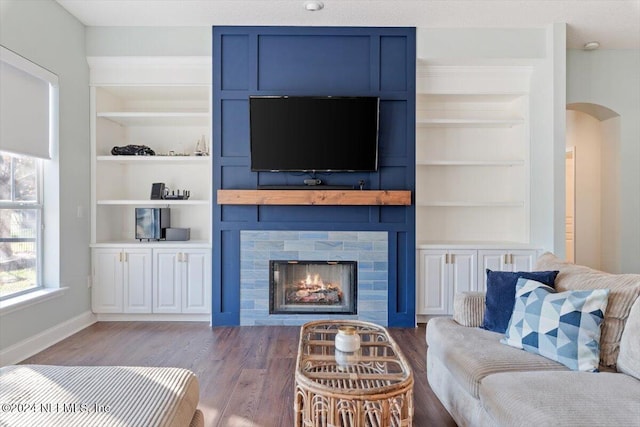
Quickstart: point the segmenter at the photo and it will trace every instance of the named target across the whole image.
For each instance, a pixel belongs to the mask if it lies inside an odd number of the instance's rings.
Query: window
[[[43,288],[46,281],[53,288],[59,270],[52,264],[56,259],[55,254],[50,255],[48,260],[43,260],[45,243],[49,252],[56,239],[54,234],[48,232],[45,240],[43,225],[45,215],[48,222],[55,223],[55,208],[45,210],[43,196],[45,186],[43,176],[47,174],[47,193],[54,202],[57,193],[57,165],[58,79],[56,75],[5,47],[0,45],[0,301]]]
[[[40,267],[42,263],[41,236],[43,207],[42,202],[41,181],[42,161],[33,157],[15,156],[0,152],[0,299],[26,292],[42,286],[42,276]]]

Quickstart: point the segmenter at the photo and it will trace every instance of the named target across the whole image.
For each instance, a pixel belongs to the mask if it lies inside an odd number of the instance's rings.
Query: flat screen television
[[[378,166],[378,141],[379,97],[307,96],[252,96],[249,101],[250,107],[250,147],[252,171],[296,171],[301,172],[368,171],[376,171]]]

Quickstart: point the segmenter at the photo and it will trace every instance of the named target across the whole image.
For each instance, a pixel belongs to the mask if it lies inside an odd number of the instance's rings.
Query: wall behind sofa
[[[620,135],[619,147],[620,181],[619,229],[620,233],[618,246],[619,262],[615,267],[622,273],[640,273],[640,207],[640,50],[609,50],[585,51],[570,48],[567,52],[567,103],[590,103],[600,105],[619,113]]]
[[[59,76],[59,200],[45,193],[45,202],[48,207],[59,207],[59,224],[48,223],[46,227],[59,229],[59,243],[50,248],[51,240],[47,244],[45,257],[54,258],[59,255],[59,265],[52,266],[60,283],[47,282],[47,286],[68,288],[62,296],[48,300],[4,314],[0,320],[0,350],[4,352],[10,347],[27,342],[27,347],[34,349],[52,339],[52,335],[72,333],[93,321],[90,311],[90,294],[87,284],[90,263],[89,246],[90,155],[88,66],[85,57],[84,26],[53,0],[35,1],[13,0],[1,0],[0,5],[0,44],[33,61]]]

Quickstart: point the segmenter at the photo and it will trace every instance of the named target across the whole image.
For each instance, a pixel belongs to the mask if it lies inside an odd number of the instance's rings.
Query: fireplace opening
[[[282,261],[270,260],[270,280],[269,285],[270,305],[269,314],[329,314],[333,313],[348,314],[357,314],[356,298],[357,294],[357,261]]]

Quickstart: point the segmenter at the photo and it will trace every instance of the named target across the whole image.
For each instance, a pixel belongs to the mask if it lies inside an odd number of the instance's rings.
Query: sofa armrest
[[[474,327],[478,327],[482,325],[484,316],[485,306],[485,292],[457,292],[454,297],[454,309],[453,320],[463,326]]]

